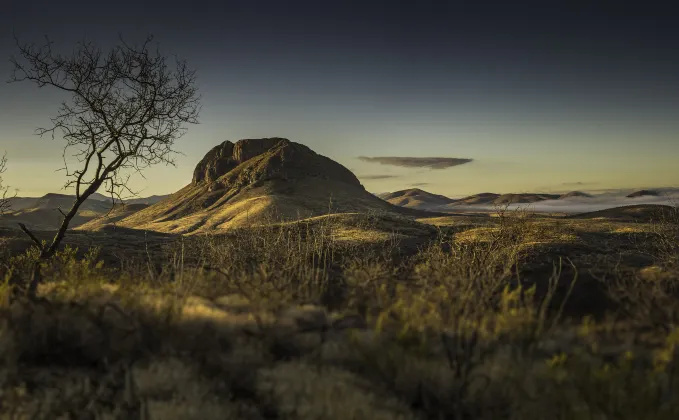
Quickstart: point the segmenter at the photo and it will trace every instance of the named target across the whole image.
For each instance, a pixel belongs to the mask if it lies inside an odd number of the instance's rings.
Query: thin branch
[[[22,223],[18,223],[19,226],[23,232],[27,234],[32,241],[38,246],[40,250],[44,249],[43,245],[39,239],[31,232],[28,230],[26,226]]]

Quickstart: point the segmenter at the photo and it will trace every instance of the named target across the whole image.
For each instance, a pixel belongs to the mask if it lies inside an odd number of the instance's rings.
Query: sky
[[[84,1],[58,2],[39,0],[9,3],[0,15],[0,73],[7,80],[11,72],[10,56],[17,53],[12,33],[25,42],[40,42],[47,34],[58,49],[71,50],[78,40],[88,39],[108,50],[120,35],[134,43],[153,33],[163,54],[180,56],[196,71],[202,99],[201,121],[177,142],[177,167],[157,166],[131,178],[132,187],[142,195],[171,193],[190,182],[193,168],[209,149],[225,140],[278,136],[299,142],[351,169],[369,191],[377,193],[415,187],[454,197],[483,192],[547,192],[679,186],[679,27],[670,6],[648,2],[580,5],[572,1],[509,2],[457,1],[337,1],[255,0],[179,3],[120,0],[111,8]],[[34,128],[46,125],[65,95],[24,82],[0,85],[0,151],[7,151],[8,167],[3,179],[25,197],[60,191],[66,178],[61,171],[63,140],[35,137]]]

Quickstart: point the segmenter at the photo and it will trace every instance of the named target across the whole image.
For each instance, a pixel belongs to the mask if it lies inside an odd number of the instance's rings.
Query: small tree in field
[[[0,159],[0,215],[5,214],[11,207],[11,198],[12,198],[9,194],[9,187],[5,185],[3,180],[2,175],[6,170],[7,159],[5,153]]]
[[[174,143],[185,133],[187,123],[197,123],[200,106],[194,71],[188,69],[185,61],[174,59],[172,65],[151,44],[153,38],[149,36],[140,46],[130,45],[122,41],[106,53],[91,43],[82,41],[69,56],[55,52],[49,39],[41,46],[22,44],[16,39],[19,55],[10,59],[14,67],[10,82],[31,81],[41,88],[47,86],[55,88],[70,97],[70,101],[64,101],[48,127],[35,130],[40,136],[61,134],[64,141],[64,161],[67,180],[65,187],[75,189],[75,199],[69,211],[62,212],[63,221],[51,243],[43,245],[25,226],[21,226],[40,249],[40,259],[48,259],[54,255],[68,228],[69,224],[85,200],[103,187],[112,197],[119,196],[121,191],[130,191],[127,185],[130,171],[140,171],[149,166],[160,163],[173,164]],[[67,155],[78,161],[77,168],[67,162]],[[33,291],[38,281],[34,279],[31,284]]]

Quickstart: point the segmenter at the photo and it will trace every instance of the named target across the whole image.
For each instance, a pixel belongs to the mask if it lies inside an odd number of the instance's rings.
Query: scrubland
[[[679,211],[675,209],[652,221],[624,222],[536,217],[524,212],[502,212],[489,219],[459,216],[415,221],[374,214],[333,215],[296,222],[243,227],[220,233],[180,236],[147,234],[130,230],[69,233],[69,243],[52,260],[42,262],[43,279],[35,299],[24,295],[21,287],[29,281],[38,254],[7,233],[3,242],[0,295],[0,419],[610,419],[679,419]]]

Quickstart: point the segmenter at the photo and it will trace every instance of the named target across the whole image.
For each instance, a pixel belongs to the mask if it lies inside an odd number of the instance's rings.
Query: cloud
[[[565,182],[560,185],[567,186],[579,186],[594,185],[598,184],[595,182]]]
[[[388,165],[402,167],[426,168],[435,169],[444,169],[460,165],[471,162],[474,159],[458,158],[432,157],[372,157],[360,156],[358,159],[366,162],[377,163],[384,165]]]
[[[398,176],[396,175],[382,174],[378,174],[376,175],[367,175],[359,176],[358,178],[365,180],[380,180],[385,179],[398,178]]]
[[[422,182],[418,183],[414,183],[410,185],[413,187],[417,187],[430,185],[430,183],[426,182]]]

